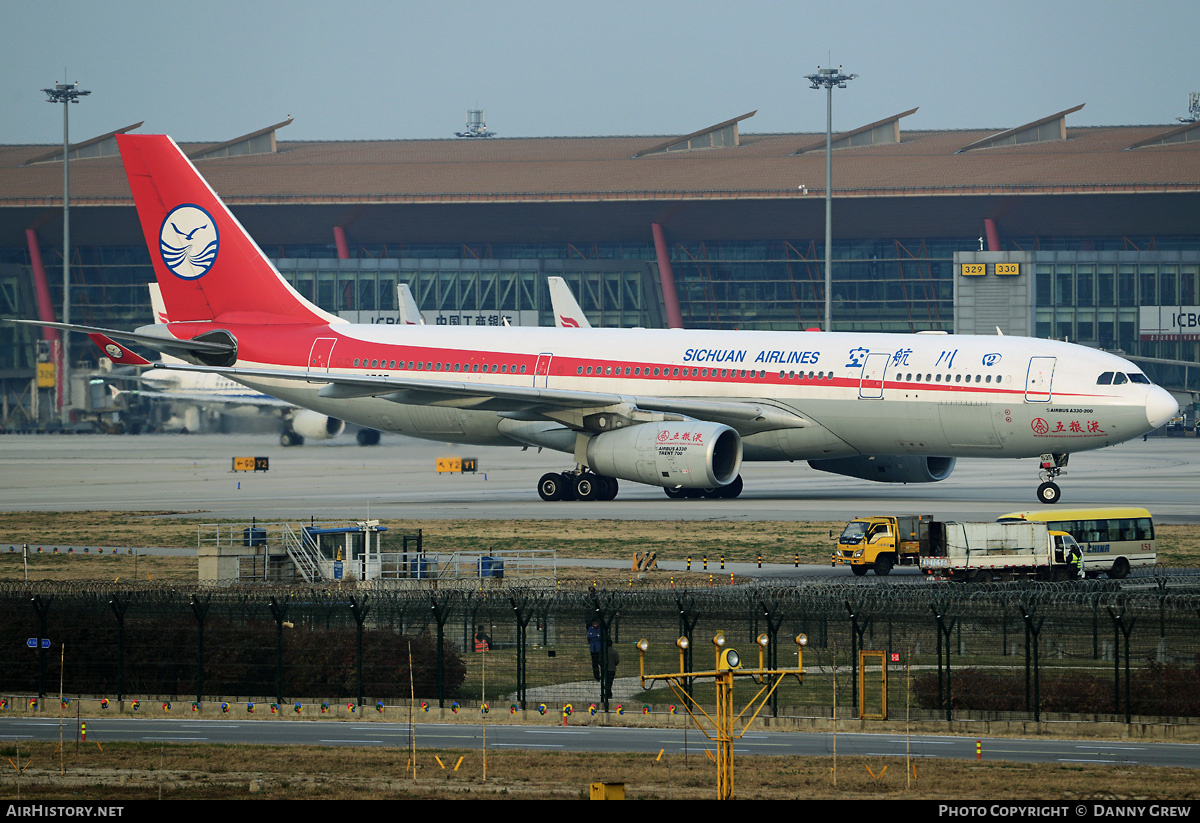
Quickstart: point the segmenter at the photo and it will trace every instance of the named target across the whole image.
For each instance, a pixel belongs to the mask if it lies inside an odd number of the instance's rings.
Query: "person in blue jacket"
[[[593,620],[587,630],[587,637],[593,670],[593,676],[596,681],[602,681],[601,653],[602,649],[601,630],[600,625],[598,620]]]

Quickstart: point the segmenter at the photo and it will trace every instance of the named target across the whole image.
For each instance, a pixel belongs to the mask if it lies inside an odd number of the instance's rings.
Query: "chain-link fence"
[[[0,588],[0,694],[58,694],[60,677],[66,694],[118,698],[321,700],[400,703],[415,698],[432,706],[475,705],[525,709],[599,706],[608,709],[667,711],[680,700],[665,686],[644,692],[639,686],[637,640],[647,639],[646,673],[679,672],[678,637],[691,640],[682,664],[688,672],[713,669],[713,636],[721,632],[749,666],[758,665],[758,636],[767,636],[766,663],[782,668],[797,665],[797,636],[804,633],[804,682],[786,681],[775,694],[766,715],[821,717],[855,715],[859,707],[895,717],[1037,719],[1049,712],[1122,719],[1138,716],[1200,719],[1200,576],[1162,571],[1154,578],[1045,584],[832,583],[815,579],[693,590],[648,587],[569,591],[527,588],[367,590],[262,586],[194,589],[5,583]],[[692,686],[698,701],[711,700],[712,683],[697,679]],[[859,672],[858,651],[882,651]],[[881,685],[885,665],[888,685],[885,705]]]

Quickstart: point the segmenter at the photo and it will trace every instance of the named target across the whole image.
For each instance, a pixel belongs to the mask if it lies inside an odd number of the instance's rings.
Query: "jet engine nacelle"
[[[290,424],[293,431],[307,439],[308,438],[321,440],[335,437],[341,434],[345,428],[345,424],[342,420],[309,410],[299,410],[290,418]]]
[[[902,456],[879,455],[836,458],[808,461],[811,467],[818,470],[879,482],[904,483],[921,483],[942,481],[950,475],[957,459],[948,457]]]
[[[622,479],[665,487],[714,488],[729,485],[738,475],[742,457],[742,440],[735,430],[723,424],[700,421],[645,423],[603,433],[589,439],[586,449],[587,464],[597,473]]]

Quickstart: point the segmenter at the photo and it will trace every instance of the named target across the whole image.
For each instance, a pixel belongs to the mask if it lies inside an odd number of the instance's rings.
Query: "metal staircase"
[[[322,579],[316,545],[310,536],[301,529],[299,536],[288,524],[282,526],[283,541],[286,552],[306,582],[313,583]]]

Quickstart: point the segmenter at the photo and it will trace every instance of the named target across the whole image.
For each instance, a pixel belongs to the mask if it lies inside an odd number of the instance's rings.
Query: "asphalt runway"
[[[323,520],[390,519],[556,519],[847,520],[858,514],[919,511],[944,519],[992,519],[1005,512],[1037,508],[1038,460],[960,459],[951,478],[936,484],[882,484],[815,471],[803,463],[743,463],[744,493],[736,500],[669,500],[660,489],[622,481],[619,497],[614,502],[543,502],[534,487],[542,473],[571,468],[570,456],[548,451],[465,447],[384,435],[379,446],[361,448],[351,437],[284,449],[271,434],[203,435],[0,435],[0,511],[165,510],[205,514],[217,519]],[[1145,506],[1163,523],[1200,523],[1200,439],[1159,437],[1073,455],[1066,474],[1059,479],[1063,508],[1127,505]],[[439,457],[476,457],[477,474],[437,474],[434,465]],[[256,473],[232,471],[234,457],[268,457],[269,471]]]
[[[836,748],[841,756],[903,757],[907,751],[919,758],[975,760],[977,739],[987,759],[1032,763],[1082,763],[1197,768],[1197,745],[1149,740],[1111,742],[1092,740],[1000,738],[914,734],[910,736],[894,732],[877,734],[845,733],[837,735]],[[389,747],[404,747],[410,739],[409,724],[377,722],[166,718],[105,718],[87,718],[89,741],[187,742],[191,743]],[[659,751],[703,757],[708,746],[696,730],[592,726],[514,725],[496,723],[486,726],[488,748],[545,751],[639,752],[651,755]],[[827,756],[834,750],[831,734],[763,731],[749,732],[735,742],[734,755]],[[484,729],[477,724],[416,724],[416,744],[421,748],[480,748]],[[27,740],[54,741],[59,737],[59,722],[53,717],[0,717],[0,740],[21,742]],[[75,736],[75,720],[69,719],[64,727],[68,739]]]

